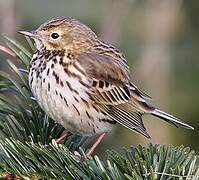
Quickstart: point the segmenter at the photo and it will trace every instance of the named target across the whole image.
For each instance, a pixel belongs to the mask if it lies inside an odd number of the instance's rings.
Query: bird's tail
[[[173,116],[158,109],[154,109],[151,113],[153,115],[174,125],[177,127],[181,127],[189,129],[193,129],[191,130],[195,129],[191,126],[185,123],[181,122],[181,120]]]

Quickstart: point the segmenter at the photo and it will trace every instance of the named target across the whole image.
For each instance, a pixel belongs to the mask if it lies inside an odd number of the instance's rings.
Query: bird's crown
[[[48,49],[63,49],[67,50],[69,49],[73,51],[81,51],[88,48],[94,44],[97,40],[97,37],[93,31],[88,27],[79,21],[75,19],[68,17],[56,17],[44,23],[37,29],[33,31],[18,31],[23,34],[31,37],[35,40],[38,47],[39,49],[42,43],[47,50]]]

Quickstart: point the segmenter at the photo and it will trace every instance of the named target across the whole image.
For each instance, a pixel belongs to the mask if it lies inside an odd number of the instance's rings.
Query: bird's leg
[[[107,133],[102,133],[97,139],[91,147],[91,148],[87,150],[86,155],[89,156],[91,155],[98,145],[102,140],[105,136],[106,134]]]
[[[68,137],[72,135],[72,133],[65,129],[62,133],[58,139],[56,139],[56,143],[59,144],[60,144],[63,139]]]

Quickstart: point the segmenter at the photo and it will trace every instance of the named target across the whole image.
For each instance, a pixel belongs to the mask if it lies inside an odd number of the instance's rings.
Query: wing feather
[[[108,116],[113,120],[132,131],[136,132],[136,133],[144,135],[146,138],[150,138],[149,134],[147,133],[146,129],[143,124],[141,118],[142,114],[137,112],[130,112],[132,113],[126,112],[126,111],[114,106],[111,106],[111,108],[102,104],[100,104],[99,107],[101,110],[105,112],[107,116]]]
[[[134,85],[129,81],[128,70],[124,64],[117,60],[115,60],[113,56],[109,57],[106,55],[94,53],[85,53],[81,55],[78,59],[80,64],[82,65],[86,72],[90,80],[92,85],[91,90],[91,96],[94,101],[103,112],[113,120],[124,126],[129,129],[143,135],[148,138],[150,138],[149,134],[147,133],[141,118],[144,112],[139,112],[136,108],[136,104],[134,100],[138,100],[145,101],[144,98],[148,96],[143,93]],[[133,94],[134,98],[131,98]]]
[[[93,88],[92,91],[91,95],[93,99],[95,99],[97,102],[109,105],[117,105],[122,104],[128,102],[131,98],[129,94],[125,92],[125,90],[120,87],[114,86],[114,85],[109,88],[105,89]]]
[[[144,113],[148,113],[158,117],[176,126],[180,126],[188,128],[193,129],[192,127],[186,124],[181,122],[176,118],[164,112],[159,110],[147,103],[145,99],[151,98],[140,90],[132,83],[130,82],[129,77],[128,67],[125,60],[120,58],[124,58],[121,54],[119,55],[120,51],[112,51],[111,56],[109,52],[104,54],[103,53],[102,49],[100,53],[96,51],[92,52],[82,53],[77,59],[80,64],[84,69],[88,79],[91,84],[89,93],[90,93],[91,98],[101,111],[111,118],[114,122],[115,121],[129,129],[143,135],[148,138],[150,138],[143,123],[141,118]],[[113,53],[117,52],[117,55]]]

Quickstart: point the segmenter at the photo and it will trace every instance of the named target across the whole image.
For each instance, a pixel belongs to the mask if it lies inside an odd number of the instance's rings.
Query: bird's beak
[[[39,38],[36,32],[34,31],[18,30],[20,31],[17,31],[18,33],[29,37],[32,38],[38,39]]]

